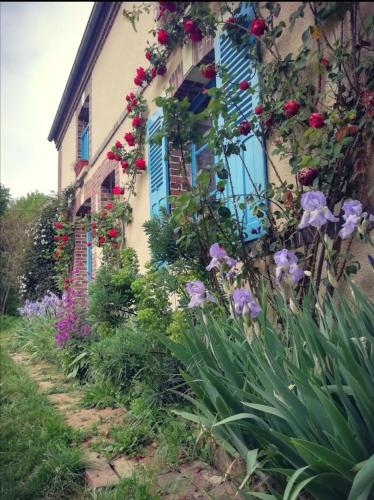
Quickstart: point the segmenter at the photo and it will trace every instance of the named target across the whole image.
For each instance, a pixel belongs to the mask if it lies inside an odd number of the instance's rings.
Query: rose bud
[[[319,172],[319,168],[314,168],[308,167],[310,168],[305,168],[298,173],[298,180],[300,184],[304,186],[311,186],[314,180],[317,176]]]
[[[299,110],[300,106],[297,101],[293,100],[291,100],[284,103],[283,108],[284,113],[288,118],[292,117],[297,114],[298,110]]]
[[[244,120],[246,121],[242,121],[239,126],[239,130],[242,136],[243,135],[248,135],[250,132],[251,128],[251,124],[248,121]]]
[[[318,113],[313,113],[309,116],[308,121],[309,127],[314,128],[321,128],[324,126],[325,122],[324,117],[322,114]]]
[[[252,21],[250,27],[251,34],[257,37],[258,37],[262,36],[267,28],[266,22],[260,19],[255,19],[253,20]]]

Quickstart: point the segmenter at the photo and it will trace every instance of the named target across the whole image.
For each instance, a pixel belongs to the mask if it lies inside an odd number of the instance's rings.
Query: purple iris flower
[[[327,206],[325,195],[319,191],[311,191],[303,194],[301,197],[301,205],[304,211],[301,221],[297,228],[302,229],[311,226],[319,229],[329,221],[333,222],[337,222],[339,219],[334,216]]]
[[[304,272],[302,268],[298,264],[298,259],[296,255],[292,252],[286,249],[278,251],[274,254],[274,260],[276,264],[276,278],[278,285],[283,278],[291,278],[294,285],[304,277]]]
[[[350,237],[356,229],[361,219],[362,211],[362,205],[360,201],[356,200],[346,200],[343,204],[342,209],[345,213],[344,212],[343,218],[345,221],[341,229],[338,234],[343,239]]]
[[[234,290],[232,297],[234,305],[234,308],[236,313],[244,316],[249,315],[252,319],[257,317],[261,313],[261,308],[254,298],[251,292],[244,288],[238,288]]]
[[[213,296],[205,287],[204,283],[198,280],[190,282],[186,284],[186,289],[189,296],[191,300],[187,307],[191,308],[203,305],[207,301],[216,302],[216,300]]]
[[[224,248],[219,245],[218,243],[214,243],[210,248],[209,254],[213,258],[209,264],[206,268],[209,271],[214,268],[227,267],[231,268],[238,264],[236,260],[228,256]]]

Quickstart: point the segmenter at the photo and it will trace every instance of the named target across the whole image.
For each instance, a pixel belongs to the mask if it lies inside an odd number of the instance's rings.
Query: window
[[[87,97],[79,113],[78,118],[78,159],[89,161],[89,134],[90,130],[89,115],[89,97]]]
[[[202,169],[211,167],[216,164],[216,159],[214,155],[210,150],[207,143],[203,140],[201,144],[191,144],[191,180],[193,185],[198,171]],[[190,107],[191,111],[197,114],[203,111],[207,106],[210,100],[209,96],[204,93],[199,93],[193,100]],[[206,135],[212,127],[212,118],[208,118],[198,123],[198,130],[199,134],[203,139]],[[215,175],[211,177],[210,191],[214,191],[216,188],[216,182]],[[215,85],[215,77],[204,87],[209,88]]]

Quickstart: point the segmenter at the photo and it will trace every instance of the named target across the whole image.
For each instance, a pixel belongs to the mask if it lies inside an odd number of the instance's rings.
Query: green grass
[[[44,395],[38,393],[36,386],[29,380],[22,368],[16,366],[4,350],[4,342],[2,342],[1,357],[1,373],[0,402],[1,406],[0,437],[1,478],[0,489],[0,498],[8,500],[44,499],[55,498],[69,498],[82,492],[84,463],[81,450],[75,446],[76,442],[74,432],[64,424],[61,418]],[[9,332],[5,332],[5,336],[9,336]]]

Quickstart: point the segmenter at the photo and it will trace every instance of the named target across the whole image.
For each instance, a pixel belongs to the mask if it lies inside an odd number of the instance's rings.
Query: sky
[[[0,60],[1,84],[1,183],[10,189],[12,197],[18,198],[36,190],[47,194],[57,190],[57,153],[54,143],[48,142],[47,138],[94,2],[1,2],[1,56]]]

